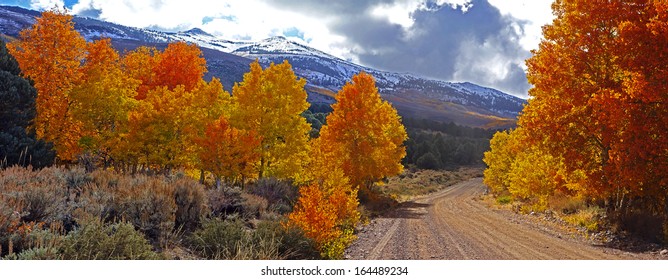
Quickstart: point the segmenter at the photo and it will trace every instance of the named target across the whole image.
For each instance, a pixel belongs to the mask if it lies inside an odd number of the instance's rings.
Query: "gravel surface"
[[[506,210],[492,208],[480,198],[486,189],[479,177],[447,188],[437,193],[404,203],[396,209],[372,221],[358,231],[358,238],[346,252],[346,259],[419,259],[423,260],[436,259],[484,259],[488,260],[521,259],[535,260],[546,259],[556,260],[565,259],[585,260],[590,259],[666,259],[668,252],[635,253],[608,247],[585,237],[581,234],[537,215],[522,215]]]

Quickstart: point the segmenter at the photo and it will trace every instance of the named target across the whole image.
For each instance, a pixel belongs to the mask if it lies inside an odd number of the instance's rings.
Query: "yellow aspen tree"
[[[144,100],[149,90],[154,88],[156,83],[156,75],[154,69],[159,59],[160,52],[156,48],[152,47],[141,46],[136,49],[125,54],[122,60],[122,65],[125,72],[132,78],[140,81],[140,82],[135,99],[140,100]]]
[[[96,153],[107,162],[120,146],[119,142],[122,134],[127,133],[128,113],[137,106],[137,102],[134,98],[139,81],[128,77],[121,68],[119,54],[112,48],[110,39],[103,39],[87,44],[87,52],[86,61],[82,68],[83,76],[82,82],[73,88],[70,95],[72,99],[72,115],[83,124],[82,138],[79,142],[82,147],[89,152]]]
[[[295,76],[290,64],[286,61],[281,64],[272,64],[264,71],[256,60],[250,67],[250,72],[246,73],[242,82],[235,85],[233,89],[233,102],[230,120],[233,126],[240,129],[256,131],[262,140],[260,146],[261,155],[257,166],[258,178],[267,177],[290,178],[298,181],[308,157],[308,145],[310,126],[301,114],[310,107],[306,100],[307,95],[304,89],[306,81]]]
[[[193,101],[192,93],[185,90],[184,86],[179,86],[170,91],[167,87],[159,87],[148,92],[146,99],[139,103],[138,107],[129,113],[129,131],[127,137],[127,150],[126,159],[152,169],[167,172],[175,168],[184,166],[188,156],[184,151],[188,150],[187,133],[188,121],[185,117],[187,109]]]
[[[495,133],[493,137],[490,141],[490,150],[484,153],[483,161],[487,166],[484,172],[484,177],[483,182],[489,187],[493,194],[498,195],[507,194],[509,183],[510,185],[509,178],[512,165],[515,160],[516,155],[518,151],[518,145],[517,136],[521,133],[517,131],[503,131]]]

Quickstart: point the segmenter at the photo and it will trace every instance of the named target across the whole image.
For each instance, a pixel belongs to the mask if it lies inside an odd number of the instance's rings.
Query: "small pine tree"
[[[45,167],[52,164],[55,157],[55,153],[52,148],[52,144],[36,138],[32,123],[36,113],[35,106],[36,91],[29,81],[19,76],[21,71],[17,62],[8,52],[4,42],[0,40],[0,121],[0,163],[0,167],[19,165],[26,166],[31,165],[37,168]]]
[[[438,161],[440,160],[432,153],[430,152],[423,155],[417,159],[416,164],[419,168],[436,170],[440,168],[442,164]]]

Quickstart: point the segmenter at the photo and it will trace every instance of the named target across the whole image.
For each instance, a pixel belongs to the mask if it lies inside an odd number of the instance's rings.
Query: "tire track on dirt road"
[[[508,216],[490,209],[478,199],[486,189],[480,177],[447,188],[437,193],[402,204],[399,208],[384,216],[374,220],[370,230],[360,232],[358,240],[347,251],[348,258],[359,259],[535,259],[630,259],[644,257],[621,251],[593,246],[587,242],[574,239],[565,239],[560,236],[539,230],[528,222],[511,221]]]

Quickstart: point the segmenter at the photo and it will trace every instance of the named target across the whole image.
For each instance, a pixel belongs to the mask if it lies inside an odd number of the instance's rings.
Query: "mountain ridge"
[[[468,82],[453,82],[424,78],[408,73],[398,73],[374,69],[350,62],[281,36],[277,36],[258,41],[233,41],[214,36],[198,28],[177,32],[165,32],[124,26],[91,18],[75,16],[73,20],[77,30],[89,41],[105,37],[111,38],[114,45],[120,51],[133,49],[141,45],[150,45],[162,49],[170,42],[181,41],[198,44],[202,50],[207,61],[209,71],[208,78],[215,76],[221,78],[226,89],[230,90],[233,84],[242,80],[244,74],[248,69],[248,63],[256,59],[264,65],[271,63],[280,63],[286,60],[290,62],[297,76],[306,79],[310,103],[334,103],[332,96],[354,75],[362,71],[374,75],[382,97],[392,103],[403,117],[432,119],[439,121],[451,121],[463,125],[492,128],[511,127],[526,101],[492,88],[485,87]],[[0,6],[0,33],[12,37],[17,37],[20,30],[31,26],[39,12],[11,6]]]

